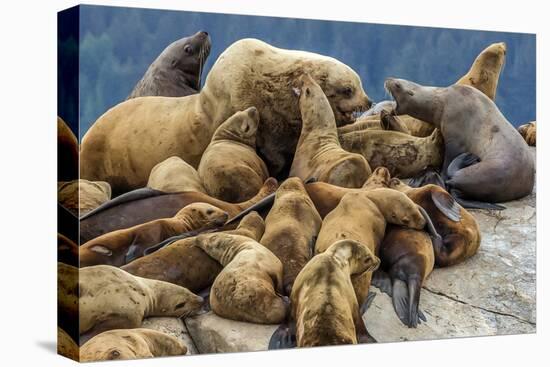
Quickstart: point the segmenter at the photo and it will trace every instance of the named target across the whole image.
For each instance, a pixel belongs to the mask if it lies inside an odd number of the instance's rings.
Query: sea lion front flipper
[[[480,162],[480,158],[474,154],[466,152],[467,153],[462,153],[455,157],[451,162],[447,168],[446,175],[447,178],[451,178],[455,175],[457,171],[475,164]]]
[[[446,192],[438,191],[432,191],[431,196],[432,200],[434,204],[439,210],[443,214],[452,221],[459,222],[461,218],[460,211],[460,206],[451,195]]]
[[[294,323],[283,323],[277,328],[271,337],[268,346],[268,350],[281,349],[286,349],[293,348],[297,347],[295,326]]]
[[[143,251],[140,255],[139,250],[139,246],[135,244],[137,240],[137,236],[134,236],[134,238],[130,246],[129,247],[125,256],[125,264],[128,264],[134,260],[138,258],[143,256]]]
[[[370,290],[365,300],[361,306],[359,311],[360,313],[360,315],[365,315],[364,314],[368,309],[372,303],[372,302],[376,296],[376,293],[370,292]]]
[[[504,206],[487,202],[483,202],[472,200],[462,198],[460,193],[457,189],[452,189],[450,193],[455,199],[463,208],[470,209],[480,209],[499,210],[503,210],[507,208]]]
[[[419,205],[416,206],[424,218],[426,222],[426,226],[431,237],[436,239],[441,240],[441,237],[437,231],[430,217],[424,208]]]
[[[380,269],[377,269],[373,274],[372,281],[371,279],[371,284],[379,289],[383,292],[387,294],[391,297],[392,297],[392,282],[390,277],[388,273]]]
[[[397,115],[391,113],[384,110],[380,111],[380,121],[381,125],[384,130],[401,132],[410,135],[410,131]]]

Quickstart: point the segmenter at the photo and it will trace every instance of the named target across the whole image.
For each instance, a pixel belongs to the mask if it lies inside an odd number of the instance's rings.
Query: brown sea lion
[[[206,193],[206,190],[203,185],[195,168],[194,168],[180,158],[175,156],[167,159],[158,164],[152,169],[148,180],[147,187],[160,191],[168,193],[173,193],[191,191]]]
[[[83,267],[102,264],[120,267],[134,260],[143,256],[146,249],[170,237],[206,227],[220,227],[228,220],[228,213],[212,205],[204,203],[192,203],[179,211],[174,217],[159,219],[132,227],[107,233],[88,241],[80,247],[80,267]]]
[[[360,312],[351,278],[366,273],[371,274],[379,265],[380,261],[367,246],[352,240],[341,240],[335,242],[322,253],[312,258],[301,271],[295,281],[291,296],[291,314],[296,323],[296,330],[297,346],[304,347],[349,344],[356,344],[364,341],[367,334]]]
[[[391,189],[381,188],[370,190],[365,190],[361,192],[351,192],[344,195],[337,207],[324,218],[315,247],[315,252],[319,254],[324,252],[336,241],[344,239],[355,240],[368,247],[372,253],[377,254],[379,246],[384,236],[387,223],[394,224],[416,229],[422,229],[430,219],[419,207],[404,194]],[[372,276],[372,272],[366,272],[360,275],[352,277],[352,280],[356,294],[358,303],[364,311]]]
[[[243,39],[234,43],[223,52],[211,69],[199,94],[176,98],[162,97],[152,97],[131,99],[112,108],[97,120],[82,139],[81,156],[81,177],[95,181],[100,180],[110,182],[115,195],[146,185],[147,178],[154,165],[172,156],[178,156],[196,168],[217,127],[235,113],[256,105],[260,115],[260,122],[257,144],[260,155],[266,163],[271,174],[277,176],[290,165],[301,129],[301,115],[290,85],[303,73],[309,73],[319,84],[329,99],[338,125],[352,122],[352,112],[367,109],[371,103],[364,91],[359,77],[351,68],[332,58],[312,53],[279,49],[261,41],[253,39]]]
[[[412,188],[394,177],[390,182],[390,188],[403,192],[414,202],[424,208],[432,220],[437,231],[441,236],[442,240],[433,242],[435,257],[435,264],[440,267],[444,267],[454,265],[459,263],[474,255],[479,248],[481,240],[481,235],[479,227],[473,215],[463,208],[442,188],[436,185],[431,184],[418,188]]]
[[[223,233],[216,233],[212,234],[202,234],[197,237],[197,245],[224,267],[213,283],[210,294],[210,304],[213,311],[219,316],[233,320],[265,324],[279,324],[285,319],[288,309],[288,299],[282,297],[283,287],[282,275],[283,267],[279,259],[270,251],[259,243],[247,237]]]
[[[73,266],[78,267],[79,261],[79,248],[77,244],[67,237],[60,233],[57,233],[57,257],[58,261]]]
[[[180,39],[167,46],[148,68],[144,75],[131,92],[128,99],[146,96],[182,97],[200,92],[202,71],[211,49],[211,41],[207,32],[200,31],[193,35]]]
[[[57,326],[57,352],[61,355],[76,361],[80,361],[80,354],[78,345],[64,330]]]
[[[428,166],[434,166],[439,167],[443,160],[443,153],[444,143],[440,133],[436,130],[429,137],[421,138],[409,135],[401,132],[366,129],[368,130],[356,131],[339,136],[341,146],[348,151],[360,154],[367,160],[373,169],[382,166],[388,168],[392,176],[405,177],[410,177],[420,172]]]
[[[122,267],[125,271],[137,276],[169,282],[186,288],[196,293],[201,291],[210,286],[222,269],[221,265],[197,246],[196,237],[192,237],[176,241],[153,253],[138,259]],[[248,237],[258,242],[263,235],[265,228],[264,220],[255,212],[251,212],[241,220],[237,229],[225,232],[224,233],[234,234]]]
[[[218,127],[201,159],[198,170],[199,176],[208,194],[219,199],[230,202],[238,202],[250,199],[256,194],[269,175],[266,165],[256,153],[256,136],[259,120],[259,115],[256,107],[250,107],[244,111],[238,112],[233,115]]]
[[[420,320],[426,321],[425,317],[419,309],[419,304],[421,288],[425,280],[432,271],[434,266],[434,251],[431,238],[426,232],[418,230],[391,225],[387,227],[384,239],[380,247],[379,256],[382,263],[381,270],[374,274],[372,283],[388,293],[392,298],[395,311],[401,321],[409,327],[416,327]]]
[[[316,238],[320,228],[322,221],[301,180],[295,176],[283,182],[277,190],[274,203],[265,220],[266,231],[259,242],[266,247],[277,256],[283,265],[283,288],[286,295],[290,295],[293,283],[299,272],[312,256]]]
[[[98,334],[107,330],[139,328],[144,318],[156,316],[186,317],[197,312],[202,305],[203,299],[185,288],[166,282],[134,276],[116,267],[105,265],[98,265],[80,269],[78,283],[80,291],[79,306],[79,328],[81,336],[81,343]]]
[[[174,336],[170,335],[154,330],[141,328],[126,330],[112,330],[104,332],[92,338],[81,347],[81,362],[87,362],[111,360],[123,360],[143,358],[184,355],[187,353],[187,348],[184,343]]]
[[[396,114],[407,114],[433,124],[441,131],[445,142],[445,155],[442,170],[446,184],[450,192],[460,204],[466,207],[500,209],[504,207],[488,204],[502,202],[521,198],[531,193],[534,185],[535,173],[534,159],[527,145],[521,136],[502,114],[494,102],[481,92],[471,86],[454,85],[446,88],[428,87],[404,80],[391,78],[386,80],[386,87],[396,101]],[[447,170],[451,164],[455,168]]]
[[[57,117],[57,163],[58,171],[57,173],[58,181],[69,181],[77,179],[79,176],[79,149],[78,140],[75,135],[66,123],[59,117]]]
[[[528,145],[531,146],[536,146],[536,122],[530,122],[530,123],[522,125],[518,127],[518,131],[525,140]]]
[[[187,205],[197,202],[204,202],[215,206],[228,213],[231,219],[235,216],[275,192],[278,185],[274,178],[270,178],[265,181],[263,186],[253,198],[244,202],[235,204],[216,199],[206,194],[197,192],[188,192],[167,194],[151,189],[141,189],[118,197],[106,203],[102,206],[82,217],[80,221],[80,236],[82,244],[105,233],[130,227],[157,219],[173,217],[177,212]]]
[[[290,176],[296,176],[305,181],[310,178],[314,178],[318,181],[330,183],[338,186],[356,188],[362,186],[371,173],[369,163],[361,155],[348,152],[340,146],[336,129],[336,122],[329,101],[320,86],[307,74],[300,77],[297,91],[302,118],[302,129],[290,171]]]
[[[67,182],[58,182],[58,202],[77,216],[81,216],[98,207],[111,199],[111,190],[110,185],[106,182],[101,181],[95,182],[80,179]]]

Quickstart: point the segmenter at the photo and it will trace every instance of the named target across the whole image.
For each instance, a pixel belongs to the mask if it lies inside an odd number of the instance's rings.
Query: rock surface
[[[143,320],[142,327],[144,328],[156,330],[173,336],[179,339],[186,345],[188,350],[187,355],[199,354],[198,353],[197,349],[183,321],[180,319],[172,317],[153,317]]]

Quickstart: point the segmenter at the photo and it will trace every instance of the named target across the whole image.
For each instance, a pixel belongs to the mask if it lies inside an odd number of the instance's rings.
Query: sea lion
[[[315,253],[320,254],[327,250],[334,242],[344,239],[355,240],[368,247],[372,253],[377,254],[379,246],[384,236],[387,223],[394,224],[416,229],[421,229],[426,225],[429,218],[419,207],[404,194],[395,190],[383,188],[358,192],[350,192],[343,196],[337,207],[324,218],[315,247]],[[352,278],[359,306],[364,310],[371,281],[372,273],[366,272]]]
[[[243,39],[232,44],[220,56],[209,72],[204,86],[198,94],[178,98],[158,97],[137,98],[123,102],[112,108],[100,117],[87,132],[82,140],[81,155],[81,178],[110,182],[115,195],[146,185],[147,178],[154,165],[172,156],[178,156],[196,168],[217,127],[235,113],[256,105],[260,115],[261,122],[258,133],[257,145],[261,157],[266,163],[271,174],[277,176],[290,165],[301,129],[301,115],[290,86],[302,73],[309,73],[319,84],[329,99],[338,125],[352,122],[352,111],[367,109],[371,103],[363,89],[360,78],[351,68],[332,58],[312,53],[279,49],[256,39]]]
[[[430,137],[421,138],[395,131],[389,131],[368,129],[366,130],[351,132],[340,136],[339,139],[341,145],[345,150],[360,154],[367,160],[373,169],[382,166],[388,168],[392,176],[405,177],[410,177],[418,173],[428,166],[440,166],[443,160],[443,154],[444,142],[441,135],[438,130],[434,130]]]
[[[382,263],[381,270],[374,274],[372,284],[377,287],[381,287],[382,279],[386,279],[385,284],[382,289],[391,296],[396,313],[401,321],[409,327],[415,327],[420,323],[420,319],[426,321],[425,317],[419,309],[419,304],[421,288],[425,280],[432,271],[434,266],[434,251],[431,238],[426,232],[397,226],[389,225],[386,230],[386,234],[380,247],[379,256]]]
[[[414,202],[424,208],[432,220],[437,231],[441,236],[441,241],[433,240],[433,246],[435,254],[435,264],[439,267],[444,267],[454,265],[462,262],[476,253],[479,248],[481,241],[481,235],[479,227],[473,215],[463,208],[442,188],[436,185],[431,184],[417,188],[410,187],[398,179],[394,178],[390,181],[389,187],[404,193]]]
[[[207,32],[200,31],[191,36],[179,39],[167,46],[148,68],[144,75],[131,92],[128,99],[146,96],[182,97],[200,92],[202,70],[211,50],[211,41]]]
[[[57,117],[57,163],[58,171],[57,173],[58,181],[68,181],[77,179],[79,176],[79,149],[78,140],[75,135],[65,121],[59,117]]]
[[[125,271],[137,276],[169,282],[186,288],[196,293],[201,291],[210,286],[222,269],[221,265],[197,246],[197,236],[176,241],[151,254],[136,260],[122,267]],[[265,230],[264,220],[255,212],[251,212],[243,218],[236,229],[224,233],[240,235],[259,241]]]
[[[527,124],[522,125],[518,127],[518,131],[525,140],[528,145],[531,146],[536,146],[536,121],[535,123],[534,121]]]
[[[290,176],[298,176],[304,181],[313,177],[318,181],[330,183],[338,186],[356,188],[362,186],[371,173],[369,163],[361,155],[348,152],[340,146],[336,129],[336,122],[329,101],[321,88],[309,75],[305,74],[299,78],[299,87],[295,90],[299,98],[299,102],[302,118],[302,129],[290,170]]]
[[[192,203],[179,211],[174,217],[159,219],[132,227],[107,233],[88,241],[80,247],[80,267],[83,267],[102,264],[120,267],[144,255],[144,251],[149,247],[170,237],[206,227],[213,228],[222,226],[228,220],[228,213],[212,205],[204,203]]]
[[[231,219],[241,212],[259,202],[266,197],[275,192],[278,185],[274,178],[269,178],[254,197],[244,202],[235,204],[222,201],[211,197],[206,194],[197,192],[188,192],[168,194],[149,189],[143,189],[123,195],[112,200],[81,218],[80,223],[80,236],[82,244],[105,233],[130,227],[157,219],[173,217],[177,212],[187,205],[197,202],[204,202],[215,206],[228,213]]]
[[[322,220],[313,203],[309,197],[302,181],[295,176],[284,181],[277,190],[274,203],[265,220],[265,233],[259,242],[277,256],[283,265],[283,288],[286,295],[290,295],[293,283],[299,272],[312,256],[316,238],[320,228]]]
[[[78,283],[79,277],[79,271],[77,267],[60,262],[58,262],[57,269],[57,314],[58,326],[62,329],[75,341],[79,342],[79,332],[78,328],[79,312],[79,287]]]
[[[224,267],[213,283],[210,294],[210,304],[212,309],[217,315],[232,320],[266,324],[279,324],[285,319],[288,309],[288,299],[282,297],[283,287],[282,275],[283,267],[279,259],[270,251],[259,243],[247,237],[223,233],[215,233],[213,234],[202,234],[197,237],[197,245]]]
[[[60,262],[77,267],[79,263],[79,249],[77,244],[73,241],[67,237],[60,233],[57,233],[57,254],[58,262]]]
[[[367,334],[366,328],[361,316],[351,277],[373,272],[379,265],[380,261],[367,246],[352,240],[341,240],[335,242],[322,253],[313,257],[304,267],[297,277],[291,295],[291,314],[296,323],[297,347],[325,346],[329,345],[356,344],[364,341]]]
[[[504,207],[488,204],[502,202],[521,198],[531,193],[534,185],[535,173],[535,166],[533,157],[522,137],[506,119],[492,100],[478,90],[470,86],[454,85],[446,88],[426,87],[406,80],[389,78],[384,84],[396,101],[396,114],[407,114],[433,124],[441,131],[445,142],[445,154],[442,170],[449,191],[461,205],[467,207],[500,209]],[[455,164],[460,168],[451,173],[446,170],[457,157],[460,162]],[[481,162],[466,163],[471,155],[477,157]]]
[[[198,311],[202,305],[203,299],[185,288],[166,282],[134,276],[116,267],[105,265],[98,265],[80,269],[78,283],[80,291],[79,306],[79,328],[81,336],[81,343],[102,332],[115,329],[127,329],[140,327],[144,318],[156,316],[186,317]]]
[[[238,202],[250,199],[256,194],[269,175],[266,165],[256,153],[256,136],[259,120],[259,115],[256,107],[251,107],[243,111],[237,112],[218,127],[215,132],[209,145],[202,156],[198,170],[199,176],[208,194],[219,199],[231,202]]]
[[[206,193],[206,190],[203,185],[195,168],[194,168],[180,158],[175,156],[167,159],[158,164],[152,169],[147,183],[147,187],[160,191],[168,193],[191,191]]]
[[[78,344],[62,329],[59,327],[57,327],[57,352],[61,355],[76,361],[79,361],[80,357],[79,348]]]
[[[79,217],[98,207],[111,199],[111,189],[109,184],[103,181],[93,182],[86,180],[80,179],[67,182],[58,182],[58,202],[75,215]]]
[[[87,362],[111,360],[122,360],[168,356],[185,355],[187,352],[187,348],[184,343],[177,338],[159,331],[142,328],[127,330],[112,330],[104,332],[92,338],[83,345],[81,349],[81,362]]]

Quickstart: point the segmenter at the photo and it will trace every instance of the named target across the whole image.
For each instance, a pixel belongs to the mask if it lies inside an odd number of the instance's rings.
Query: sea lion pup
[[[346,151],[340,146],[336,129],[336,122],[329,101],[320,86],[306,73],[299,80],[299,88],[296,93],[299,97],[299,103],[302,116],[302,129],[290,171],[290,176],[298,176],[304,181],[313,177],[318,181],[330,183],[338,186],[354,188],[361,187],[371,173],[370,165],[363,156]]]
[[[58,202],[75,215],[79,217],[98,207],[111,199],[111,189],[109,184],[103,181],[93,182],[86,180],[80,179],[67,182],[58,182]]]
[[[284,181],[277,190],[274,203],[265,220],[266,231],[259,242],[273,252],[283,264],[283,288],[286,295],[290,295],[295,278],[312,256],[316,238],[320,228],[322,220],[313,203],[309,197],[301,180],[295,176]]]
[[[205,83],[199,94],[176,98],[164,97],[151,97],[128,100],[112,108],[97,120],[82,139],[81,158],[81,177],[90,180],[102,180],[110,183],[115,195],[147,185],[147,178],[154,165],[172,156],[178,156],[196,168],[217,127],[235,113],[256,105],[262,122],[259,129],[257,144],[260,155],[266,163],[271,174],[277,176],[290,166],[301,128],[301,115],[290,86],[300,74],[309,73],[319,83],[328,96],[338,124],[352,123],[352,111],[368,109],[370,102],[363,89],[359,76],[348,66],[332,58],[312,53],[279,49],[256,39],[243,39],[232,44],[220,56],[209,72]]]
[[[351,277],[366,273],[372,273],[379,265],[380,261],[368,247],[358,242],[351,240],[341,240],[335,242],[322,253],[313,257],[305,266],[296,278],[291,296],[291,317],[296,323],[297,347],[304,347],[349,344],[356,344],[364,341],[367,334],[365,326],[360,313],[352,282]]]
[[[79,348],[78,344],[62,329],[59,327],[57,327],[57,352],[61,355],[79,362],[80,357]]]
[[[210,294],[210,304],[212,309],[217,315],[232,320],[266,324],[279,324],[285,319],[288,309],[288,299],[282,297],[283,287],[282,275],[284,266],[274,254],[261,244],[247,237],[223,233],[215,233],[213,234],[202,234],[197,237],[197,246],[204,250],[209,256],[216,260],[224,267],[213,283]]]
[[[481,235],[479,227],[473,215],[463,208],[442,188],[436,185],[431,184],[417,188],[412,188],[396,178],[391,179],[389,187],[404,193],[413,201],[425,209],[432,220],[437,231],[441,236],[441,241],[434,240],[433,244],[435,256],[435,264],[439,267],[444,267],[454,265],[462,262],[473,255],[478,251],[481,241]]]
[[[184,343],[177,338],[159,331],[142,328],[127,330],[110,330],[97,335],[84,344],[81,349],[81,362],[88,362],[110,360],[122,360],[168,356],[185,355],[187,352],[187,348]]]
[[[392,298],[395,311],[401,321],[406,325],[413,328],[420,324],[420,319],[426,321],[425,317],[419,309],[419,304],[421,288],[425,280],[432,271],[434,266],[434,251],[431,238],[426,232],[419,230],[390,225],[386,230],[386,234],[380,248],[379,254],[382,264],[381,269],[385,272],[379,271],[374,274],[372,284],[387,292]],[[381,277],[387,279],[387,283],[382,287]]]
[[[209,55],[211,47],[211,41],[207,32],[200,31],[191,36],[180,39],[168,45],[149,67],[144,75],[134,88],[128,98],[129,99],[139,97],[150,96],[182,97],[200,92],[201,77],[205,62]]]
[[[322,219],[337,206],[344,195],[350,192],[360,192],[363,190],[388,187],[391,177],[389,171],[384,167],[377,167],[369,177],[361,189],[353,189],[340,187],[323,182],[317,182],[307,183],[305,186],[307,193],[314,204]]]
[[[57,255],[58,261],[73,266],[78,267],[79,261],[79,248],[77,244],[67,237],[60,233],[57,233]]]
[[[147,248],[173,236],[203,228],[213,228],[220,227],[228,220],[228,213],[212,205],[204,203],[193,203],[180,210],[174,217],[159,219],[132,227],[107,233],[88,241],[80,247],[80,267],[83,267],[102,264],[120,267],[132,261],[145,255],[144,252]]]
[[[440,166],[443,160],[443,154],[444,142],[441,135],[438,130],[434,130],[430,136],[422,138],[395,131],[389,131],[369,129],[365,130],[352,132],[339,136],[341,147],[350,152],[361,154],[369,163],[373,169],[382,166],[388,168],[392,176],[405,177],[410,177],[420,172],[427,166]]]
[[[79,176],[79,149],[78,140],[75,135],[65,121],[59,117],[57,117],[57,166],[58,168],[57,181],[68,181],[77,179]]]
[[[359,192],[351,192],[344,195],[337,207],[324,218],[315,247],[315,253],[320,254],[327,250],[332,243],[342,239],[355,240],[368,247],[372,253],[376,254],[384,235],[387,223],[394,224],[416,229],[422,229],[430,219],[420,208],[403,193],[388,188],[372,189]],[[372,272],[366,272],[360,275],[353,276],[352,280],[356,294],[358,303],[361,307],[363,313],[366,308],[368,291],[370,287]]]
[[[518,199],[531,193],[534,185],[535,173],[534,159],[527,145],[521,136],[502,114],[493,101],[476,89],[470,86],[454,85],[446,88],[426,87],[406,80],[390,78],[386,80],[386,87],[397,102],[396,114],[409,114],[432,124],[441,130],[445,143],[445,155],[442,171],[447,174],[446,184],[450,192],[463,207],[503,209],[503,207],[490,204]],[[457,158],[462,161],[456,165],[461,168],[453,172],[447,172],[448,167]],[[466,163],[471,155],[479,158],[480,162]]]
[[[136,260],[122,267],[125,271],[137,276],[169,282],[186,288],[196,293],[200,292],[210,286],[222,269],[221,265],[197,246],[197,236],[176,241],[163,248],[151,254]],[[255,212],[251,212],[243,218],[236,229],[224,233],[240,235],[259,241],[265,230],[264,220]]]
[[[255,195],[269,175],[266,165],[256,153],[256,137],[259,121],[259,112],[254,106],[236,113],[219,126],[215,132],[209,145],[202,156],[198,170],[198,174],[208,194],[219,199],[231,202],[237,202],[247,200]]]
[[[278,184],[274,178],[268,178],[255,196],[249,200],[239,203],[230,203],[216,199],[204,193],[194,192],[173,193],[169,194],[150,189],[140,189],[113,199],[95,210],[82,217],[80,221],[80,236],[82,244],[105,233],[130,227],[157,219],[173,217],[182,208],[192,203],[199,202],[207,203],[219,208],[228,213],[230,218],[233,218],[276,191]]]
[[[185,288],[166,282],[134,276],[116,267],[105,265],[98,265],[80,269],[78,282],[80,291],[79,306],[79,328],[82,342],[104,331],[116,329],[128,329],[140,327],[144,318],[157,316],[176,317],[186,317],[198,311],[202,305],[203,299]]]
[[[203,185],[195,168],[194,168],[180,158],[175,156],[167,159],[153,167],[149,176],[147,187],[160,191],[168,193],[191,191],[206,193],[206,190]]]
[[[522,125],[518,127],[518,131],[525,140],[528,145],[531,146],[536,146],[536,122],[530,122],[530,123]]]

